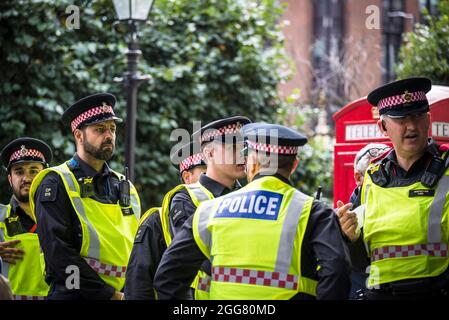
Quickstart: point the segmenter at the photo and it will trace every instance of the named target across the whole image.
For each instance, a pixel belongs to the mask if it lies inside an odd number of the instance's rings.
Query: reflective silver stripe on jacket
[[[9,206],[7,206],[0,204],[0,222],[4,222],[6,219],[7,213],[8,215]],[[8,278],[9,268],[9,263],[0,260],[0,263],[2,263],[1,268],[1,273],[4,277]],[[5,236],[3,228],[0,228],[0,242],[4,242],[5,240]]]
[[[138,199],[136,195],[132,193],[131,192],[130,198],[131,196],[131,204],[134,214],[138,221],[140,221],[141,211],[141,207],[140,207]]]
[[[207,247],[209,252],[210,252],[211,246],[211,235],[208,229],[207,229],[209,218],[211,211],[211,210],[215,203],[216,205],[216,201],[211,201],[210,203],[206,203],[201,206],[201,210],[202,211],[198,212],[199,216],[198,225],[198,232],[200,237],[202,241]]]
[[[284,222],[283,223],[281,235],[278,248],[276,262],[274,271],[279,273],[288,274],[290,269],[294,243],[297,234],[297,230],[300,216],[305,204],[309,197],[298,191],[296,189],[288,206]]]
[[[199,202],[202,202],[210,199],[208,195],[204,192],[199,184],[200,183],[196,183],[191,185],[186,185],[186,188],[190,189],[194,194],[196,198],[197,198]]]
[[[8,211],[9,207],[4,205],[0,204],[0,222],[4,222],[6,219],[6,218]],[[5,241],[5,237],[4,233],[3,228],[0,228],[0,240],[1,242]]]
[[[439,181],[436,191],[434,199],[431,205],[430,210],[428,225],[428,243],[437,243],[443,241],[441,233],[442,230],[441,225],[444,206],[446,202],[446,196],[449,190],[449,176],[445,175]]]
[[[82,217],[87,225],[88,232],[89,236],[89,241],[88,256],[96,259],[100,259],[100,243],[97,231],[95,229],[92,225],[87,218],[81,198],[78,196],[72,196],[71,198],[74,204],[77,211]],[[63,165],[52,168],[63,174],[64,179],[69,187],[70,191],[78,193],[73,180],[70,172],[64,166],[66,165]]]

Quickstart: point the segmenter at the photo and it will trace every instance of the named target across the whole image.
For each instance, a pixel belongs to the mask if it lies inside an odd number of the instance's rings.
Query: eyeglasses
[[[373,158],[375,158],[379,156],[385,152],[385,151],[389,149],[388,147],[386,148],[385,148],[374,147],[367,150],[361,155],[357,158],[356,164],[363,158],[364,158],[365,155],[369,153],[369,155]]]

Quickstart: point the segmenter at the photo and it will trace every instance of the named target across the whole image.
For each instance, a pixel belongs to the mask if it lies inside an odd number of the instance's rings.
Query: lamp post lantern
[[[128,62],[128,67],[122,78],[113,79],[122,83],[126,89],[126,94],[127,106],[126,111],[125,148],[125,159],[129,174],[128,178],[134,183],[135,171],[134,172],[135,163],[135,155],[136,120],[137,100],[137,89],[141,83],[150,79],[150,75],[142,75],[137,72],[138,57],[142,54],[138,47],[137,34],[137,22],[145,22],[155,0],[112,0],[118,17],[121,22],[127,23],[129,36],[127,41],[128,47],[126,54]]]

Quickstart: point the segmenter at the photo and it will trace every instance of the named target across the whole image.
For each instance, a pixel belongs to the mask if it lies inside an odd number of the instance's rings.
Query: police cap
[[[90,95],[79,100],[70,106],[62,115],[62,120],[65,125],[71,127],[72,132],[76,129],[78,129],[84,126],[93,124],[109,120],[114,120],[118,122],[122,122],[121,118],[116,117],[113,109],[116,102],[115,96],[109,93],[98,93],[96,94]]]
[[[194,145],[193,141],[189,143],[184,145],[174,150],[170,155],[170,160],[174,167],[180,171],[181,174],[184,171],[192,169],[199,166],[206,166],[206,163],[204,161],[202,151],[201,153],[199,142]]]
[[[290,128],[281,125],[264,123],[252,123],[244,126],[243,125],[242,132],[245,142],[245,149],[250,149],[269,153],[273,153],[281,155],[296,155],[299,147],[305,145],[308,141],[306,136]]]
[[[214,121],[204,126],[193,134],[194,142],[199,140],[202,144],[208,142],[214,141],[218,141],[224,143],[234,143],[243,140],[240,131],[242,126],[252,122],[249,118],[242,116],[235,116]]]
[[[423,77],[413,77],[389,83],[374,90],[367,97],[369,103],[374,106],[378,106],[380,116],[384,114],[390,117],[398,118],[413,114],[424,113],[429,111],[429,106],[426,94],[431,88],[431,80]]]
[[[52,152],[50,147],[44,142],[38,139],[27,137],[23,137],[14,140],[10,142],[5,146],[1,152],[1,159],[3,165],[8,171],[13,164],[27,162],[37,162],[42,163],[44,167],[48,167],[52,160]]]

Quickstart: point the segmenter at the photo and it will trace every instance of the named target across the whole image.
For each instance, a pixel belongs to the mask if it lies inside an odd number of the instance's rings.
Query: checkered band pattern
[[[256,150],[265,152],[274,153],[285,155],[296,155],[298,151],[298,147],[296,146],[282,146],[266,144],[253,142],[249,140],[245,141],[247,142],[248,147]]]
[[[118,266],[110,265],[102,263],[97,260],[90,258],[85,258],[86,261],[89,265],[93,269],[99,274],[101,274],[112,277],[120,278],[124,278],[125,276],[126,270],[126,266]]]
[[[33,301],[40,300],[46,300],[46,297],[42,296],[36,296],[18,295],[13,295],[13,300],[35,300]]]
[[[202,291],[209,292],[210,288],[211,281],[211,277],[209,276],[204,277],[206,278],[199,277],[199,279],[197,289]]]
[[[78,116],[71,122],[71,126],[72,132],[82,123],[87,120],[93,117],[100,115],[115,115],[112,107],[108,105],[102,105],[104,106],[100,106],[92,108],[82,113]]]
[[[388,97],[383,99],[378,102],[378,107],[379,111],[384,109],[386,108],[390,108],[407,103],[419,101],[427,101],[427,99],[424,91],[416,91],[418,92],[406,93],[399,95]]]
[[[375,261],[390,258],[398,258],[414,256],[422,255],[442,257],[448,257],[448,245],[444,243],[432,243],[430,244],[407,245],[403,246],[388,246],[374,249],[372,257],[372,261]]]
[[[210,139],[215,137],[239,133],[239,132],[241,128],[242,127],[240,123],[233,123],[235,124],[230,124],[225,126],[218,129],[210,129],[206,130],[204,134],[201,137],[201,142],[210,141]]]
[[[187,170],[192,166],[199,165],[203,159],[203,157],[202,153],[197,153],[199,154],[194,154],[194,155],[187,158],[182,161],[181,162],[179,166],[180,168],[180,172],[184,172],[182,171]]]
[[[14,152],[10,157],[9,162],[17,160],[21,158],[30,157],[34,158],[38,158],[44,162],[46,162],[45,159],[44,155],[39,151],[34,149],[25,149],[23,145],[22,148]]]
[[[212,267],[212,275],[213,281],[224,282],[228,282],[254,285],[267,286],[292,290],[297,290],[298,286],[298,276],[296,275],[274,272],[257,270],[223,267]]]

